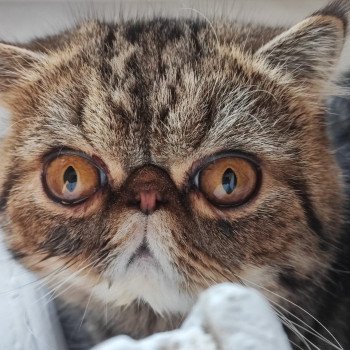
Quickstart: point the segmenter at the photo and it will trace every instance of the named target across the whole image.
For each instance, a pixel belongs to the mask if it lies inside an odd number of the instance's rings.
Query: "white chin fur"
[[[166,239],[171,239],[171,235],[167,227],[163,223],[167,221],[162,219],[162,213],[153,215],[148,218],[141,214],[132,215],[125,225],[125,232],[122,227],[118,231],[118,236],[127,234],[131,239],[122,247],[121,251],[105,273],[109,280],[114,281],[107,291],[107,285],[103,289],[102,284],[95,290],[104,300],[112,303],[117,306],[126,306],[137,300],[148,303],[153,310],[159,314],[176,313],[184,314],[188,312],[191,307],[195,302],[194,297],[183,291],[180,286],[184,284],[184,280],[173,267],[170,262],[171,258],[166,245]],[[130,258],[141,244],[146,236],[149,247],[153,257],[145,257],[137,259],[130,264]],[[130,227],[133,227],[133,232],[130,232]],[[147,227],[147,233],[145,233],[145,227]]]
[[[114,304],[118,306],[128,305],[137,300],[140,300],[149,304],[152,309],[159,314],[176,313],[186,314],[194,303],[191,297],[180,292],[179,286],[168,278],[155,267],[147,267],[147,274],[144,269],[136,270],[140,267],[135,264],[125,276],[118,275],[115,276],[116,281],[108,294],[112,296],[113,295]]]

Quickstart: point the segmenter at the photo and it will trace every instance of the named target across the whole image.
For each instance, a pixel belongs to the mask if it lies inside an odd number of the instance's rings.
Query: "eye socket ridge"
[[[80,204],[84,202],[107,185],[107,178],[106,171],[103,169],[102,162],[94,159],[83,152],[67,149],[60,149],[51,152],[43,157],[43,165],[41,177],[44,191],[49,198],[55,202],[68,206],[72,206]]]
[[[201,193],[208,202],[217,207],[226,208],[231,208],[238,207],[246,203],[256,196],[261,184],[261,168],[259,160],[253,155],[237,151],[228,151],[215,154],[203,160],[193,173],[190,179],[190,188]]]

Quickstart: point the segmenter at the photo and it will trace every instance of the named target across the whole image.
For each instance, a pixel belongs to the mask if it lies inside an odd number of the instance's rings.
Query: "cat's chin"
[[[194,303],[193,298],[186,294],[180,291],[179,285],[167,278],[157,268],[151,261],[147,268],[142,261],[137,262],[131,267],[126,276],[119,280],[118,281],[115,286],[115,298],[116,304],[122,306],[131,304],[136,301],[141,301],[147,303],[156,313],[163,314],[186,314]],[[147,269],[148,273],[144,273]]]
[[[194,303],[194,297],[182,291],[179,283],[170,276],[165,274],[156,258],[147,253],[143,254],[134,257],[127,267],[125,272],[120,274],[116,272],[113,277],[113,281],[112,285],[108,286],[108,290],[98,289],[102,297],[110,299],[107,301],[117,306],[127,306],[136,301],[146,302],[156,313],[163,314],[186,314]]]
[[[165,245],[160,242],[159,222],[160,218],[148,219],[137,215],[129,222],[134,224],[135,230],[121,252],[116,258],[114,262],[110,264],[104,274],[107,279],[112,282],[108,285],[98,289],[101,297],[116,306],[127,306],[136,301],[146,302],[156,313],[163,314],[186,314],[195,302],[195,296],[189,294],[182,288],[185,284],[184,278],[177,272],[171,263],[171,259]],[[147,229],[145,230],[146,219],[147,221]]]

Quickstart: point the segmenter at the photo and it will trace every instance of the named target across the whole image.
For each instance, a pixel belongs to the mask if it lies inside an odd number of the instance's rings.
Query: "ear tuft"
[[[347,0],[338,0],[332,2],[326,6],[324,8],[313,13],[312,16],[329,16],[334,17],[342,21],[343,23],[345,33],[346,31],[348,26],[350,9],[350,2]]]

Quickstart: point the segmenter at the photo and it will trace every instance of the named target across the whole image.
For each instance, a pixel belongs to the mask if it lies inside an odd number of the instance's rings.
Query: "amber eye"
[[[61,154],[51,157],[45,165],[43,176],[44,187],[51,198],[64,204],[77,204],[89,198],[103,186],[106,180],[106,176],[102,170],[90,160],[82,156],[68,153],[69,154]]]
[[[241,205],[248,201],[256,191],[258,183],[258,166],[246,158],[235,156],[222,156],[214,160],[200,170],[195,179],[195,184],[197,187],[211,203],[217,206],[236,206]]]

